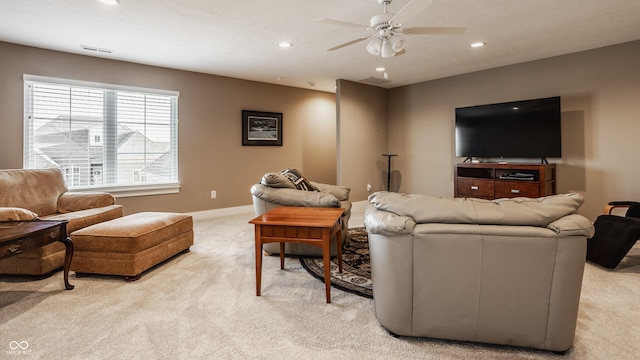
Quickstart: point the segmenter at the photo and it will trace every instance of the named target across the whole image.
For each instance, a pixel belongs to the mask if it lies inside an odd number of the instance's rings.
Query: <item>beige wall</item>
[[[603,205],[612,200],[640,200],[640,174],[638,142],[640,131],[639,105],[640,93],[640,41],[610,47],[489,70],[397,88],[389,91],[389,151],[398,153],[399,157],[395,163],[401,174],[400,192],[453,196],[453,163],[464,159],[455,158],[454,135],[454,111],[455,107],[561,95],[562,101],[563,159],[549,159],[558,164],[558,192],[582,192],[586,200],[580,212],[593,220],[601,211]]]
[[[558,95],[562,96],[563,158],[551,161],[558,163],[558,191],[563,192],[576,191],[585,195],[586,202],[580,212],[594,220],[603,204],[611,200],[640,199],[637,136],[640,132],[637,105],[640,94],[640,41],[610,47],[494,69],[387,90],[342,80],[337,82],[337,102],[334,94],[62,53],[0,42],[0,125],[0,168],[22,167],[22,74],[29,74],[180,91],[180,171],[182,188],[179,194],[118,199],[130,213],[140,211],[195,211],[251,204],[248,188],[265,172],[296,166],[313,180],[346,185],[352,188],[351,199],[357,201],[367,199],[366,184],[372,184],[374,191],[385,189],[387,162],[381,153],[392,152],[399,155],[393,159],[392,188],[402,192],[451,196],[453,192],[453,162],[464,160],[454,157],[454,107]],[[240,113],[242,109],[284,112],[284,147],[241,147],[240,142]],[[218,191],[218,199],[210,199],[210,190]]]
[[[380,155],[387,152],[387,90],[373,86],[365,85],[344,80],[338,80],[337,85],[338,151],[338,183],[351,188],[350,199],[354,201],[366,200],[368,195],[367,184],[372,184],[372,192],[386,188],[386,176],[382,173],[387,171],[386,159]]]
[[[0,42],[0,168],[22,168],[23,88],[23,74],[28,74],[140,87],[164,89],[179,91],[179,166],[181,189],[178,194],[117,199],[123,205],[127,214],[142,211],[171,211],[186,212],[247,205],[251,204],[249,189],[266,171],[276,171],[286,167],[296,167],[314,181],[336,183],[336,107],[335,94],[223,77],[69,54]],[[241,147],[241,113],[243,109],[283,113],[283,147]],[[210,199],[210,190],[217,190],[217,199]]]

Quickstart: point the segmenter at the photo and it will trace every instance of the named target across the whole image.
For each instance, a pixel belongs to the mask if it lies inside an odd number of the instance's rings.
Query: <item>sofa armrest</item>
[[[587,238],[592,237],[595,231],[592,223],[588,219],[581,215],[577,214],[570,214],[559,219],[549,224],[547,227],[557,233],[558,237],[571,236],[583,236]]]
[[[368,233],[388,235],[394,235],[407,234],[411,233],[416,225],[416,223],[413,218],[406,216],[401,216],[394,213],[380,210],[378,210],[375,206],[371,205],[365,211],[364,223]]]
[[[30,210],[16,207],[0,207],[0,221],[29,221],[38,219],[38,215]]]
[[[83,210],[103,207],[115,204],[115,199],[112,194],[104,192],[64,192],[58,199],[58,213],[68,213]]]
[[[328,193],[334,196],[341,201],[349,201],[350,188],[343,186],[327,184],[319,183],[311,181],[311,184],[320,190],[320,192]]]
[[[251,189],[251,195],[268,202],[284,206],[317,207],[340,207],[340,201],[334,196],[328,193],[301,190],[285,188],[273,188],[259,184],[254,184]]]

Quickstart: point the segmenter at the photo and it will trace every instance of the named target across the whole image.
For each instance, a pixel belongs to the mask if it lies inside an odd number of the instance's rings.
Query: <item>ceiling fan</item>
[[[321,19],[317,21],[324,23],[357,28],[375,32],[375,34],[358,38],[328,49],[328,51],[338,50],[342,48],[365,40],[369,40],[366,48],[369,53],[375,56],[381,55],[382,57],[387,58],[403,54],[405,39],[397,34],[398,33],[409,35],[458,35],[464,32],[466,28],[458,27],[411,27],[403,28],[403,24],[418,13],[421,12],[431,4],[431,0],[412,0],[396,14],[389,13],[386,8],[393,0],[377,0],[377,2],[383,6],[383,13],[372,17],[369,26],[330,19]]]

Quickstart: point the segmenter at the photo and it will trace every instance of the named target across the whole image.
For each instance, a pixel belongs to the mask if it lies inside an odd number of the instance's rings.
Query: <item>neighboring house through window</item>
[[[121,196],[133,196],[149,194],[177,192],[179,187],[178,178],[178,93],[173,91],[144,89],[24,75],[24,168],[61,168],[69,189],[99,189],[109,191]]]

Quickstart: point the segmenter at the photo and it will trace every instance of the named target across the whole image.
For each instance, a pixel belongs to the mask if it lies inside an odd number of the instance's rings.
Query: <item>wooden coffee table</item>
[[[60,241],[65,245],[64,282],[66,290],[70,290],[75,287],[68,282],[68,276],[73,254],[73,241],[68,237],[66,227],[68,220],[57,221],[49,220],[36,220],[34,221],[14,221],[0,222],[0,259],[8,258],[33,249],[46,245],[55,241]]]
[[[289,207],[276,207],[248,222],[255,225],[256,286],[256,296],[260,296],[261,290],[261,279],[263,244],[275,242],[280,242],[280,267],[284,270],[284,250],[286,241],[317,246],[322,248],[324,267],[324,278],[326,294],[326,302],[330,304],[330,249],[331,239],[335,238],[338,252],[338,258],[339,272],[342,272],[342,232],[341,215],[345,209],[339,208]]]

